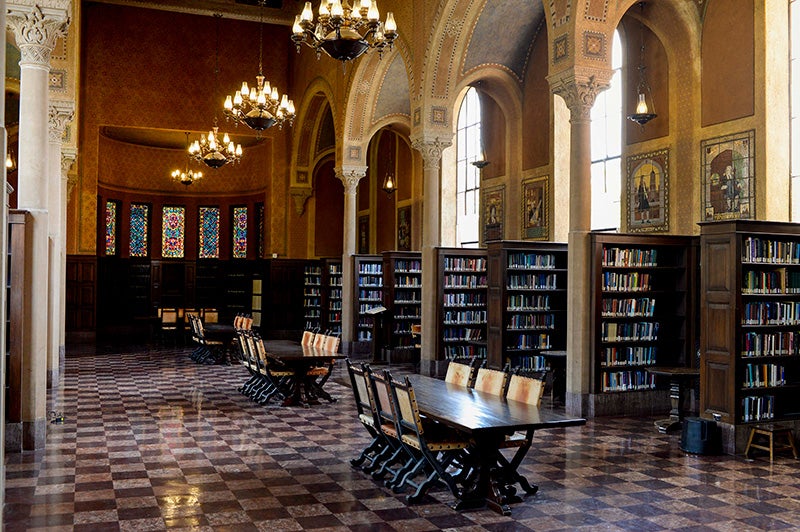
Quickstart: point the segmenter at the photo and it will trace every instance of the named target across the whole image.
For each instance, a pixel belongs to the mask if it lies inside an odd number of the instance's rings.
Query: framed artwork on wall
[[[739,219],[754,219],[755,212],[755,130],[744,132],[701,141],[701,220],[708,221]]]
[[[504,239],[504,197],[505,185],[501,185],[484,189],[483,202],[483,209],[484,243],[489,241],[500,240]]]
[[[411,251],[411,206],[406,206],[404,207],[400,207],[397,212],[397,249],[400,251]]]
[[[548,188],[549,176],[541,176],[522,181],[522,200],[521,204],[522,212],[522,239],[537,240],[547,240],[549,237],[549,192]]]
[[[627,209],[628,231],[633,232],[656,232],[669,230],[669,149],[663,149],[651,152],[629,156],[627,160],[626,188],[627,194]]]
[[[364,215],[358,217],[358,254],[369,254],[369,215]]]

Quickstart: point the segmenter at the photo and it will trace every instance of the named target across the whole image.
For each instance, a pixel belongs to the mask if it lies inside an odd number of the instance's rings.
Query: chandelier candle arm
[[[318,11],[317,23],[314,22],[311,2],[306,2],[302,11],[295,18],[291,37],[299,53],[302,43],[313,48],[319,58],[322,51],[334,59],[345,62],[356,59],[370,48],[376,48],[381,58],[384,48],[392,49],[393,43],[397,36],[397,26],[392,12],[387,12],[386,22],[381,22],[376,0],[359,0],[359,8],[356,12],[347,0],[321,0]]]
[[[190,170],[189,167],[189,161],[191,157],[187,157],[186,166],[185,170],[176,169],[171,173],[171,177],[187,187],[194,182],[202,178],[203,176],[202,172]],[[190,154],[193,143],[189,143],[189,132],[186,132],[186,140]]]

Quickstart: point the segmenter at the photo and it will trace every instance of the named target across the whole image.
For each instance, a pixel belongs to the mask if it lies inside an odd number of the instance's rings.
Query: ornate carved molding
[[[49,141],[52,143],[62,143],[64,131],[68,123],[71,122],[74,116],[75,103],[72,101],[54,100],[50,102],[48,109],[48,129]]]
[[[50,2],[49,6],[14,4],[8,4],[7,24],[12,30],[21,53],[20,66],[50,67],[50,57],[58,37],[66,36],[69,25],[69,2]]]
[[[305,204],[307,200],[312,194],[312,189],[309,187],[290,187],[290,194],[293,200],[294,200],[295,210],[298,216],[303,216]]]
[[[609,82],[613,71],[598,70],[585,74],[578,74],[574,72],[548,77],[552,92],[562,97],[571,113],[571,120],[590,120],[590,112],[598,94],[609,87]]]
[[[366,176],[367,168],[366,166],[343,166],[334,169],[337,178],[341,180],[345,190],[345,194],[355,194],[360,179]]]
[[[62,180],[66,180],[67,188],[67,203],[78,180],[75,174],[70,175],[69,173],[73,166],[77,158],[77,149],[73,147],[66,147],[61,149],[61,176]]]
[[[421,137],[412,139],[412,147],[421,153],[423,160],[423,165],[424,169],[437,170],[440,168],[441,159],[443,150],[452,144],[452,140],[442,140],[438,137],[431,139]]]

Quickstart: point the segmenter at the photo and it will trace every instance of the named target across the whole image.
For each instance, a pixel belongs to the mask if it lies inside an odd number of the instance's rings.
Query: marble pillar
[[[57,38],[65,35],[69,24],[69,2],[64,2],[63,7],[50,7],[60,2],[47,2],[47,7],[7,3],[7,23],[12,30],[21,53],[20,112],[18,170],[18,207],[31,212],[32,226],[32,243],[26,268],[29,272],[29,285],[24,287],[26,302],[24,311],[21,402],[22,410],[21,443],[24,451],[44,448],[46,431],[46,398],[48,354],[48,281],[49,277],[48,238],[49,227],[48,212],[48,86],[51,54]]]
[[[335,176],[342,181],[344,188],[343,245],[342,268],[342,301],[351,303],[342,305],[342,332],[341,341],[343,352],[350,354],[355,333],[355,317],[353,301],[357,301],[357,297],[353,267],[352,256],[357,252],[357,208],[356,197],[359,181],[366,176],[367,166],[342,166],[335,168]]]
[[[423,161],[423,208],[421,256],[422,260],[421,321],[422,326],[420,372],[427,375],[438,375],[436,350],[438,329],[436,325],[438,318],[438,293],[437,286],[438,266],[436,256],[436,247],[441,246],[441,181],[440,177],[442,150],[450,146],[451,140],[418,138],[412,140],[412,147],[421,153]]]

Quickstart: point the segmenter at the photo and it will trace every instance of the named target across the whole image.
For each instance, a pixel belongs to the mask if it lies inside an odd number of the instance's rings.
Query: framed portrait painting
[[[504,197],[505,185],[486,188],[484,194],[483,209],[484,243],[489,241],[502,240],[504,236]]]
[[[397,249],[400,251],[411,251],[411,206],[399,207],[397,213]]]
[[[755,130],[749,131],[701,141],[701,220],[712,221],[736,219],[751,219],[755,217]]]
[[[626,188],[627,198],[627,215],[628,231],[633,232],[656,232],[669,230],[669,149],[663,149],[657,151],[629,156],[627,160]]]
[[[549,192],[548,188],[549,176],[542,176],[522,181],[522,214],[522,235],[523,239],[537,240],[547,240],[549,237],[549,221],[548,217],[549,209]]]

